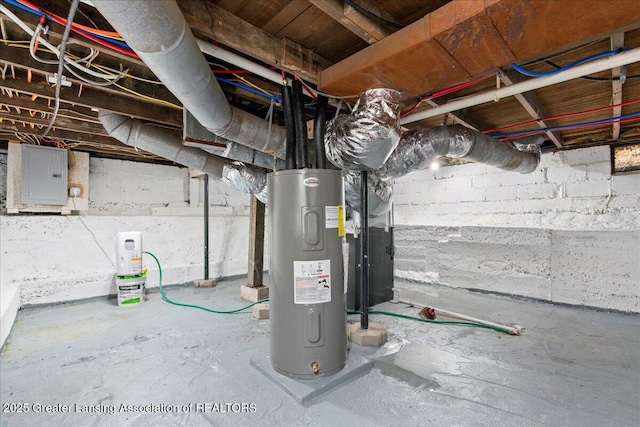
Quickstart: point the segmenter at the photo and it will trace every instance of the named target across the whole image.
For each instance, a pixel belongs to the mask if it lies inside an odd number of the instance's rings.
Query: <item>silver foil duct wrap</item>
[[[369,217],[374,218],[385,214],[390,210],[393,199],[393,191],[391,183],[383,181],[372,174],[368,174],[368,193]],[[355,212],[360,212],[360,193],[361,181],[359,172],[348,171],[344,173],[345,193],[345,200],[347,205]]]
[[[254,167],[248,166],[240,162],[225,163],[223,170],[222,181],[239,191],[254,194],[258,200],[265,204],[267,203],[267,175],[264,170]]]
[[[400,137],[399,117],[400,113],[400,92],[390,89],[369,89],[360,95],[359,99],[350,115],[340,115],[328,123],[325,139],[326,157],[338,168],[351,171],[372,170],[380,168],[386,161],[396,147]]]
[[[430,166],[433,160],[440,156],[435,152],[430,140],[431,136],[431,128],[421,128],[410,130],[404,133],[401,137],[397,147],[382,167],[373,173],[383,181],[387,181],[398,178],[416,170],[426,169]]]

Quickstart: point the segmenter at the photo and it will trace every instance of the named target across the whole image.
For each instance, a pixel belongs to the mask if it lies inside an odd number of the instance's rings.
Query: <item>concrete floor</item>
[[[534,425],[619,426],[640,424],[640,316],[558,306],[398,281],[403,298],[426,301],[435,306],[491,320],[526,327],[525,335],[516,338],[484,329],[426,324],[384,316],[372,316],[372,320],[387,326],[390,340],[383,348],[364,350],[375,366],[368,374],[331,391],[310,405],[302,406],[250,365],[250,359],[269,352],[269,322],[255,319],[249,314],[217,315],[194,309],[170,306],[153,292],[141,306],[118,308],[114,299],[97,299],[86,302],[21,310],[1,357],[1,426],[63,425],[67,426],[178,425],[421,425],[439,423],[446,425]],[[174,288],[168,290],[173,299],[220,308],[238,308],[240,280],[223,281],[214,289]],[[179,405],[176,412],[147,408],[121,411],[121,405]],[[415,314],[417,310],[386,302],[377,308]],[[72,413],[50,412],[66,408]]]

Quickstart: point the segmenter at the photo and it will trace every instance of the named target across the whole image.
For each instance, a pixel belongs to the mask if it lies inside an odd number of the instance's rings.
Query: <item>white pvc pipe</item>
[[[436,314],[441,314],[450,317],[456,318],[467,321],[504,329],[505,330],[509,331],[510,335],[516,335],[518,336],[522,334],[522,328],[519,326],[512,327],[492,322],[476,318],[455,312],[437,308],[431,305],[426,306],[426,305],[403,299],[400,298],[400,290],[396,288],[393,288],[394,298],[391,302],[397,302],[420,308],[428,307],[433,309]]]
[[[273,82],[279,85],[283,85],[283,80],[281,74],[267,68],[239,55],[201,39],[196,39],[199,47],[202,52],[234,65],[240,68],[245,69],[255,74]]]
[[[281,74],[266,67],[256,63],[242,56],[215,45],[207,41],[196,38],[199,47],[202,52],[243,69],[247,70],[254,74],[273,82],[279,85],[283,85],[283,79]],[[314,96],[318,97],[318,92],[307,85],[305,85],[305,89],[309,90]],[[331,100],[329,104],[337,107],[339,103]],[[291,84],[292,79],[288,78],[286,80],[288,84]]]
[[[403,125],[436,116],[490,102],[496,102],[502,98],[515,95],[582,77],[588,75],[612,69],[640,61],[640,47],[581,65],[556,74],[535,78],[512,85],[447,103],[437,107],[405,116],[399,121]]]

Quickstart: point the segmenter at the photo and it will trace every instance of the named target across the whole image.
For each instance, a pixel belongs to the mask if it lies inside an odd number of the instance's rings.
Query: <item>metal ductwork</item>
[[[110,136],[127,145],[138,148],[188,167],[205,172],[216,179],[221,179],[225,160],[195,148],[186,147],[182,145],[182,139],[179,131],[173,131],[146,123],[142,121],[114,113],[99,111],[99,119],[105,129]]]
[[[540,160],[539,151],[540,139],[523,139],[521,143],[515,143],[517,148],[476,131],[459,125],[453,126],[441,126],[433,128],[419,128],[407,131],[402,136],[396,149],[383,166],[373,172],[377,177],[385,181],[398,178],[416,170],[426,169],[430,166],[432,161],[441,156],[460,158],[496,167],[504,170],[523,173],[530,173],[536,170]]]
[[[230,106],[223,92],[210,69],[187,23],[175,0],[140,1],[134,0],[94,0],[93,4],[153,72],[178,99],[189,112],[206,128],[217,135],[275,156],[280,155],[284,145],[285,133],[282,128],[275,126],[270,127],[267,121]]]
[[[400,136],[400,128],[398,120],[400,116],[400,93],[392,89],[379,88],[368,90],[361,94],[351,114],[338,116],[327,124],[325,139],[326,155],[330,162],[340,169],[353,171],[374,170],[381,167],[397,147]]]
[[[540,160],[540,155],[520,151],[505,143],[478,132],[459,125],[452,126],[442,126],[431,129],[429,139],[436,153],[443,156],[459,158],[489,165],[508,171],[523,173],[530,173],[536,170]]]

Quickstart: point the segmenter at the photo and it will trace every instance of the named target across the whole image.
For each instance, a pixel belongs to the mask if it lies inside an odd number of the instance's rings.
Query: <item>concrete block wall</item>
[[[395,183],[394,202],[396,255],[395,260],[396,276],[424,282],[525,296],[556,302],[635,312],[640,312],[640,298],[637,286],[640,281],[640,175],[611,175],[609,147],[597,147],[543,155],[539,167],[534,173],[525,175],[515,174],[476,164],[446,167],[436,171],[418,171],[402,178]]]
[[[628,312],[640,312],[640,294],[638,290],[640,275],[640,230],[555,230],[539,228],[492,227],[396,226],[395,231],[395,276],[424,283],[523,296],[552,302],[611,309]]]
[[[89,176],[89,210],[81,216],[39,215],[7,215],[5,210],[0,211],[0,237],[1,343],[7,338],[19,307],[29,304],[46,304],[115,294],[115,245],[117,232],[135,230],[142,231],[144,249],[153,252],[162,262],[164,284],[180,284],[203,277],[203,231],[202,206],[190,206],[191,199],[201,201],[202,185],[197,178],[190,178],[186,168],[107,159],[91,158]],[[217,277],[245,274],[247,270],[248,236],[249,225],[248,212],[249,195],[232,189],[218,181],[210,180],[210,276]],[[144,263],[149,269],[147,287],[158,287],[158,272],[153,260],[145,256]],[[6,155],[0,154],[0,202],[6,197]]]
[[[566,229],[640,229],[640,174],[630,175],[610,175],[610,152],[608,147],[595,147],[543,155],[538,169],[533,174],[517,174],[478,164],[469,164],[441,168],[436,171],[426,170],[414,172],[396,181],[394,188],[394,212],[397,225],[456,225],[503,226]]]

